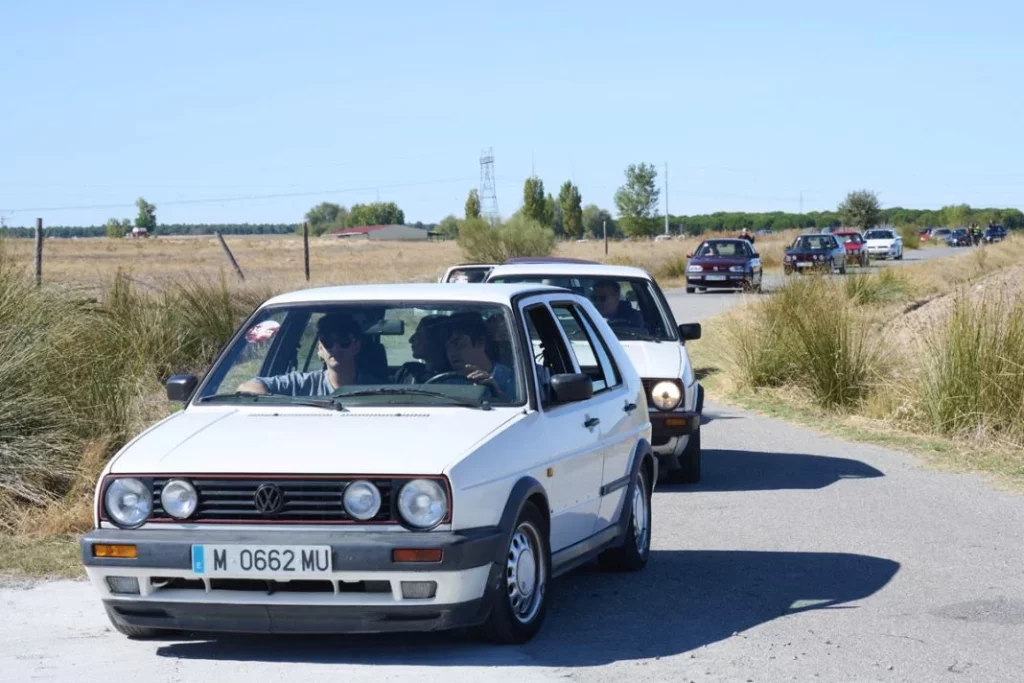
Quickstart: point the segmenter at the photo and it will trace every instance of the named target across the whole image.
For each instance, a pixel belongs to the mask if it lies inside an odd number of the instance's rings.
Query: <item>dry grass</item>
[[[447,266],[464,261],[465,256],[455,242],[406,243],[339,240],[328,236],[310,240],[310,283],[304,280],[302,239],[297,235],[272,236],[229,236],[225,238],[246,278],[244,288],[255,285],[266,291],[279,292],[303,287],[339,284],[436,281]],[[163,237],[141,240],[96,238],[72,240],[55,238],[45,242],[43,273],[45,282],[66,287],[82,296],[97,297],[112,274],[120,270],[141,288],[160,288],[188,277],[226,278],[236,289],[240,284],[215,237]],[[555,255],[642,267],[671,284],[681,275],[686,253],[695,249],[702,239],[696,238],[664,242],[640,241],[609,241],[607,256],[602,241],[562,242],[555,247]],[[757,237],[756,245],[766,269],[781,267],[782,253],[797,232]],[[5,248],[9,261],[28,270],[32,265],[32,241],[8,239]],[[734,237],[727,234],[704,237]]]

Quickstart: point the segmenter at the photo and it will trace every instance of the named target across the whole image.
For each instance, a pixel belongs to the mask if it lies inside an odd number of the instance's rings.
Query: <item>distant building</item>
[[[425,241],[431,238],[435,233],[408,225],[381,225],[379,226],[363,226],[349,228],[331,233],[335,238],[344,239],[361,239],[385,241]]]

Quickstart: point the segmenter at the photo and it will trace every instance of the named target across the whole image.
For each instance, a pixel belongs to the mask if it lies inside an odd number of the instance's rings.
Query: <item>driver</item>
[[[438,332],[447,316],[439,315],[430,315],[421,319],[417,326],[416,330],[409,339],[412,355],[415,360],[404,364],[396,373],[395,382],[399,384],[421,383],[429,378],[450,370],[447,363]]]
[[[324,364],[324,369],[305,373],[296,371],[282,375],[267,377],[257,377],[245,382],[238,387],[238,391],[244,393],[301,396],[329,396],[340,387],[348,385],[379,384],[380,380],[361,371],[357,368],[355,359],[361,348],[362,330],[352,318],[343,314],[326,314],[317,321],[317,353]]]
[[[620,298],[621,291],[619,283],[613,280],[603,280],[596,283],[593,288],[592,299],[595,306],[608,323],[640,328],[644,327],[642,315],[627,302]]]
[[[444,326],[445,353],[454,373],[460,374],[470,381],[490,387],[497,397],[509,399],[514,398],[516,391],[516,381],[514,372],[511,368],[498,361],[492,361],[488,353],[487,325],[478,313],[458,313],[449,317]]]

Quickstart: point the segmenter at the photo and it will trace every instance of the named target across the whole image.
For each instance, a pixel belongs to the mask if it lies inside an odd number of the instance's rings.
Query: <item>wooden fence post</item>
[[[243,281],[245,280],[244,275],[227,244],[219,231],[216,231],[216,235],[226,255],[239,278]]]
[[[35,259],[34,263],[35,277],[35,282],[37,287],[41,286],[42,278],[43,235],[43,227],[42,218],[37,218],[35,229]]]
[[[304,257],[304,265],[305,279],[308,283],[310,279],[309,248],[309,239],[308,222],[303,222],[303,235]]]

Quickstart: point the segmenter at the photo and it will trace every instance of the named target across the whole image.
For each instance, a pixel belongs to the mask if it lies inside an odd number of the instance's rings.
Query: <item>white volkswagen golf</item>
[[[245,321],[202,379],[174,375],[167,384],[168,398],[185,403],[183,408],[145,431],[121,449],[100,475],[95,498],[95,528],[80,539],[83,564],[115,628],[133,638],[178,630],[296,633],[432,630],[481,625],[499,642],[523,642],[539,631],[551,594],[552,578],[594,558],[607,569],[638,570],[647,564],[651,534],[651,490],[657,474],[644,386],[621,344],[589,300],[560,289],[534,285],[434,284],[320,288],[285,294],[265,302]]]
[[[644,269],[553,258],[521,259],[519,263],[494,266],[486,278],[489,283],[538,283],[565,288],[592,301],[621,343],[644,383],[653,427],[653,448],[661,463],[660,469],[671,483],[696,483],[701,477],[701,451],[700,428],[704,397],[703,389],[696,379],[686,348],[686,341],[699,338],[702,330],[699,323],[677,325],[667,301],[653,277]]]

